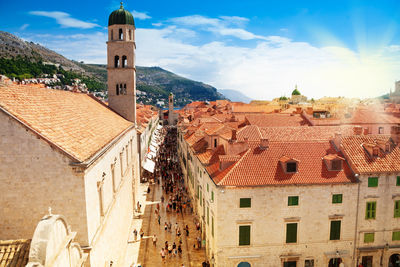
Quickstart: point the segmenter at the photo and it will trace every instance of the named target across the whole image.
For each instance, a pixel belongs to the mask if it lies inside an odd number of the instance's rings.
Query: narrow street
[[[143,220],[142,229],[137,229],[138,235],[138,239],[140,239],[140,230],[143,230],[144,235],[140,242],[140,246],[138,262],[145,266],[182,266],[183,263],[185,267],[194,266],[201,266],[202,262],[206,260],[205,248],[198,248],[197,238],[201,235],[200,231],[196,230],[196,222],[195,217],[190,208],[190,201],[187,197],[186,191],[182,182],[180,166],[174,161],[177,157],[176,148],[176,131],[169,131],[166,137],[163,145],[161,145],[157,161],[156,162],[155,181],[149,185],[150,193],[147,194],[146,205],[142,218]],[[176,244],[176,252],[174,248],[171,253],[166,249],[164,261],[161,256],[161,249],[167,247],[165,241],[170,245]],[[156,246],[153,242],[153,234],[157,237]],[[181,244],[182,253],[179,252],[179,245]],[[188,226],[188,237],[185,227]],[[169,211],[167,211],[168,204],[170,204]],[[160,222],[158,220],[160,214]],[[162,196],[164,200],[162,203]],[[166,223],[169,227],[165,226]]]

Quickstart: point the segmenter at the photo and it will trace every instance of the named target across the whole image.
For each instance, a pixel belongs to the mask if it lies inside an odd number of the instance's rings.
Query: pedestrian
[[[158,224],[160,225],[161,216],[158,214]]]
[[[180,257],[182,257],[182,248],[180,244],[178,246],[178,252]]]
[[[172,244],[169,244],[168,246],[168,250],[169,258],[173,257],[172,256],[172,252],[173,248]]]
[[[141,205],[139,201],[137,203],[137,212],[140,213],[140,211]]]
[[[161,248],[160,253],[163,263],[164,263],[165,259],[165,252],[164,248]]]
[[[162,194],[161,198],[161,202],[164,203],[164,196]],[[163,187],[164,187],[164,186],[163,185]]]
[[[152,238],[153,244],[155,247],[157,242],[157,237],[155,233]]]
[[[167,252],[168,248],[168,241],[165,241],[165,249]]]
[[[204,260],[202,263],[202,267],[206,267],[206,262]]]
[[[141,239],[143,239],[144,233],[142,228],[140,231],[140,235]]]
[[[173,251],[174,257],[176,257],[178,253],[177,249],[176,247]]]
[[[342,259],[339,259],[340,265],[339,263],[339,267],[345,267],[344,263]]]
[[[208,260],[206,262],[206,267],[210,267],[210,264]]]
[[[150,187],[148,187],[147,192],[148,195],[150,192]]]
[[[137,241],[137,237],[138,233],[136,229],[136,227],[133,232],[134,236],[134,240]]]
[[[165,221],[164,228],[166,232],[168,228],[168,226],[167,221],[166,223]]]
[[[198,249],[202,248],[201,247],[201,237],[199,236],[197,237],[197,241]]]

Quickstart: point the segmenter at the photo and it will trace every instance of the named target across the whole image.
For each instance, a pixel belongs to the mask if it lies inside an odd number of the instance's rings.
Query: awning
[[[151,145],[150,146],[149,148],[151,152],[157,153],[157,148],[155,146]]]
[[[152,151],[150,151],[147,155],[148,158],[154,159],[156,157],[156,153]]]
[[[143,168],[148,171],[152,173],[154,172],[155,164],[155,162],[151,160],[147,159],[146,160],[143,165]]]
[[[158,125],[157,128],[157,130],[159,130],[163,128],[161,125]]]

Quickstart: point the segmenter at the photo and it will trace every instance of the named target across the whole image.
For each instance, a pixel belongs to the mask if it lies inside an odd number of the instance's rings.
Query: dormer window
[[[329,154],[325,156],[324,155],[323,159],[325,163],[328,170],[331,171],[338,171],[342,170],[343,165],[342,164],[345,159],[341,157],[336,154]]]
[[[379,155],[379,148],[375,147],[374,146],[372,153],[373,151],[372,155],[375,157],[378,157]]]
[[[287,162],[286,165],[286,172],[289,173],[293,173],[297,172],[297,163],[295,162]]]
[[[385,151],[386,153],[390,152],[390,144],[387,143],[385,146]]]
[[[279,160],[283,170],[286,172],[284,173],[296,173],[298,170],[298,162],[300,162],[296,159],[287,157],[288,156],[282,156]]]

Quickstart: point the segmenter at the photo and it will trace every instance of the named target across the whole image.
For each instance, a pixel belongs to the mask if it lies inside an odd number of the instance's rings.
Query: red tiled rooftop
[[[348,158],[352,164],[353,170],[358,173],[371,173],[394,172],[400,172],[400,149],[397,145],[391,152],[387,153],[384,152],[380,153],[381,157],[371,157],[368,153],[363,147],[363,144],[374,144],[378,142],[388,142],[392,143],[389,135],[356,135],[352,136],[344,137],[342,139],[341,145],[343,152]]]
[[[82,162],[88,159],[127,129],[134,125],[111,110],[105,105],[97,100],[86,94],[59,90],[48,89],[25,85],[11,85],[9,86],[0,86],[0,107],[13,115],[25,125],[35,131],[53,144],[59,147],[74,159]]]

